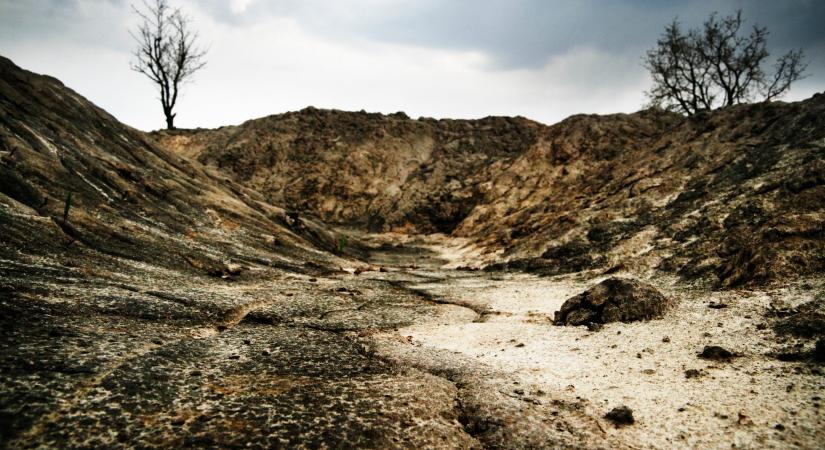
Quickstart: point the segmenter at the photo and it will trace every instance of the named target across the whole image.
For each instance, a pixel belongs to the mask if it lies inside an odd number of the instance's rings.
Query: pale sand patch
[[[609,434],[634,448],[821,448],[825,440],[824,402],[815,398],[825,397],[825,378],[802,363],[781,362],[765,354],[778,350],[777,338],[770,328],[759,330],[756,325],[765,322],[764,312],[773,300],[797,303],[806,300],[806,293],[781,290],[762,292],[715,292],[677,287],[667,280],[653,283],[679,304],[662,319],[632,324],[608,324],[599,332],[590,332],[584,327],[558,327],[551,324],[553,313],[569,298],[604,278],[595,278],[584,282],[569,278],[546,279],[525,275],[508,275],[495,280],[491,276],[470,274],[457,278],[450,277],[443,282],[412,285],[438,298],[494,312],[483,316],[481,323],[419,324],[398,330],[402,336],[410,336],[415,345],[458,352],[544,388],[548,393],[561,392],[587,399],[587,412],[598,418],[615,406],[626,405],[633,409],[637,424],[619,430],[606,425]],[[707,345],[719,345],[742,355],[729,363],[706,361],[696,356]],[[701,370],[703,376],[688,379],[684,374],[687,369]],[[710,309],[708,301],[727,303],[726,309]]]

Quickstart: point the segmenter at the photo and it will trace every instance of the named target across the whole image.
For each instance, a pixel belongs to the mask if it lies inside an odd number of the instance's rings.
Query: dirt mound
[[[666,298],[655,288],[639,281],[614,277],[605,280],[584,292],[566,300],[554,317],[554,324],[572,326],[585,325],[593,323],[628,322],[647,320],[661,316],[671,306],[670,301]]]
[[[493,249],[503,249],[506,259],[515,260],[540,256],[557,261],[558,249],[573,245],[576,264],[568,264],[568,271],[596,268],[618,268],[644,273],[653,269],[675,272],[687,279],[703,278],[728,287],[825,271],[825,208],[825,188],[820,177],[825,164],[825,149],[821,141],[825,133],[825,96],[819,95],[807,101],[793,104],[780,103],[739,106],[689,119],[654,111],[605,117],[582,116],[571,118],[550,128],[548,135],[492,182],[491,192],[499,193],[480,206],[456,229],[456,235],[472,237]]]
[[[492,117],[476,121],[456,120],[410,119],[402,113],[392,115],[307,108],[303,110],[249,121],[239,126],[207,130],[156,132],[152,136],[168,148],[221,171],[234,181],[263,194],[269,203],[287,205],[318,217],[328,223],[364,227],[374,231],[397,230],[419,232],[451,232],[484,198],[485,183],[494,178],[517,156],[533,145],[543,125],[521,118]]]

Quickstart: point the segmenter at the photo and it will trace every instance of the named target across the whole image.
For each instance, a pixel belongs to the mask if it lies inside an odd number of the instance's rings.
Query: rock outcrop
[[[614,277],[605,280],[584,292],[566,300],[554,317],[554,324],[573,326],[592,324],[601,324],[613,322],[631,322],[651,319],[662,316],[672,303],[653,287],[639,281]]]

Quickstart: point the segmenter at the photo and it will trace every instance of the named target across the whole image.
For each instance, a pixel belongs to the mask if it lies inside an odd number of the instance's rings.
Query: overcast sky
[[[208,64],[182,92],[176,122],[179,127],[214,127],[309,106],[384,112],[406,111],[410,116],[476,118],[491,115],[521,115],[550,124],[576,113],[632,112],[642,108],[650,81],[640,61],[645,50],[653,46],[664,25],[676,16],[687,26],[697,26],[714,10],[726,15],[741,7],[748,22],[767,26],[771,34],[767,43],[773,56],[793,48],[803,48],[809,60],[808,78],[799,82],[786,99],[802,99],[825,89],[825,1],[819,0],[682,0],[169,0],[190,15],[204,45],[209,46]],[[52,75],[130,125],[147,130],[165,126],[153,83],[128,68],[134,43],[128,31],[137,25],[127,0],[0,0],[0,53],[28,70]]]

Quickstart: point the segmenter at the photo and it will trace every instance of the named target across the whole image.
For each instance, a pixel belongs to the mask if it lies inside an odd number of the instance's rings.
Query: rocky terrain
[[[608,116],[575,116],[551,127],[519,118],[489,118],[473,121],[410,119],[400,113],[388,116],[311,109],[249,121],[237,127],[154,134],[166,148],[216,169],[237,183],[264,194],[268,201],[310,213],[327,223],[384,231],[415,233],[439,232],[472,239],[487,254],[474,263],[527,270],[550,275],[591,269],[614,270],[620,265],[641,272],[655,269],[726,286],[765,282],[795,275],[821,273],[824,269],[825,196],[825,95],[802,102],[743,105],[689,118],[654,110]]]
[[[387,116],[362,112],[352,113],[308,108],[301,111],[249,121],[239,127],[225,127],[214,130],[183,130],[154,133],[154,137],[171,151],[216,169],[238,183],[262,193],[270,203],[289,205],[298,210],[312,213],[326,223],[366,228],[371,231],[434,232],[450,233],[470,214],[474,207],[485,200],[486,185],[535,143],[543,125],[521,118],[489,118],[476,121],[420,119],[412,120],[402,113]]]
[[[629,115],[575,116],[551,127],[521,118],[443,120],[308,109],[216,129],[145,133],[124,125],[52,77],[30,73],[0,57],[0,381],[0,448],[260,448],[283,447],[332,448],[816,448],[825,438],[822,411],[825,329],[825,95],[797,103],[741,105],[691,119],[653,109]]]

